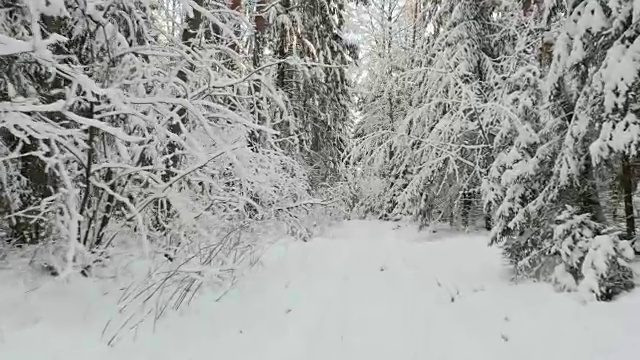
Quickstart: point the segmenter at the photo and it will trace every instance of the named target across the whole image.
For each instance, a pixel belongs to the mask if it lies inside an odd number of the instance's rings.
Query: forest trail
[[[272,246],[257,266],[217,303],[212,295],[204,294],[191,306],[169,316],[158,324],[156,331],[138,334],[136,341],[123,341],[113,348],[106,347],[98,338],[103,323],[98,313],[81,310],[90,305],[88,298],[66,293],[67,299],[47,297],[35,306],[31,303],[0,304],[0,359],[22,360],[35,359],[203,360],[208,359],[241,360],[342,360],[479,359],[496,360],[637,359],[637,341],[640,337],[640,295],[638,291],[623,296],[616,303],[581,303],[569,294],[554,292],[549,284],[513,284],[496,248],[488,248],[486,235],[454,233],[448,230],[418,232],[413,226],[370,221],[352,221],[330,228],[324,237],[307,242],[282,242]],[[4,306],[24,307],[34,321],[23,321],[19,329],[2,322],[4,316],[21,312]],[[42,315],[55,311],[64,314],[60,307],[76,310],[71,315],[47,317]]]

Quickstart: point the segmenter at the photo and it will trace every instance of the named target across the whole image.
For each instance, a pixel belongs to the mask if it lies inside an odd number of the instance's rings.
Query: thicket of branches
[[[312,232],[309,214],[325,203],[314,196],[322,184],[335,179],[350,128],[350,83],[345,73],[355,57],[354,46],[341,37],[346,2],[342,1],[305,1],[303,6],[289,2],[207,0],[161,1],[101,0],[0,0],[0,250],[5,254],[18,248],[35,252],[34,262],[56,276],[91,275],[114,259],[116,252],[155,264],[144,281],[128,289],[122,301],[144,301],[160,296],[164,299],[157,314],[190,298],[206,279],[228,280],[240,262],[251,260],[255,247],[264,243],[270,234],[286,232],[306,241]]]

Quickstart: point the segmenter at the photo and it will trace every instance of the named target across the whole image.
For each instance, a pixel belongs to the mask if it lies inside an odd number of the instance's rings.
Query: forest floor
[[[640,332],[640,290],[624,295],[612,303],[583,303],[571,294],[555,292],[549,284],[528,282],[513,284],[497,249],[487,247],[485,234],[463,234],[444,229],[418,232],[415,227],[404,224],[354,220],[331,228],[322,236],[307,243],[286,241],[273,245],[262,258],[233,288],[216,302],[217,293],[204,292],[189,306],[168,314],[152,331],[148,329],[125,335],[115,346],[109,347],[101,336],[106,322],[115,310],[118,288],[115,281],[81,279],[34,288],[34,281],[0,269],[0,359],[15,360],[165,360],[271,360],[342,360],[476,359],[499,360],[638,359]]]

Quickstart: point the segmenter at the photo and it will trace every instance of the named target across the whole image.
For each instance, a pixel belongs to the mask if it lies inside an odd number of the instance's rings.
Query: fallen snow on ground
[[[258,265],[218,302],[213,301],[220,294],[204,293],[189,307],[168,315],[153,332],[147,329],[125,336],[115,347],[108,347],[100,337],[107,319],[113,314],[119,289],[115,281],[78,279],[68,283],[47,284],[25,294],[35,283],[26,275],[16,278],[0,271],[0,359],[21,360],[77,359],[162,360],[240,359],[245,360],[335,360],[474,359],[501,360],[602,359],[612,360],[637,359],[640,330],[640,292],[628,294],[613,303],[582,303],[567,294],[557,293],[547,284],[512,284],[497,249],[486,247],[486,237],[482,235],[458,234],[448,231],[418,231],[412,226],[368,221],[353,221],[334,227],[322,238],[317,238],[308,243],[284,241],[273,246]]]

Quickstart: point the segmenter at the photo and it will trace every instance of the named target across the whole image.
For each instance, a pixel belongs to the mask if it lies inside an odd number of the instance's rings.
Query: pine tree
[[[504,186],[504,195],[498,209],[499,222],[494,229],[494,240],[504,246],[507,255],[524,273],[553,278],[569,288],[578,288],[605,301],[621,291],[632,287],[631,272],[624,261],[633,255],[626,242],[621,241],[604,214],[600,184],[608,179],[602,177],[603,171],[617,165],[620,156],[635,156],[635,132],[632,106],[634,99],[635,76],[622,75],[620,70],[636,66],[631,52],[635,31],[632,22],[634,6],[631,1],[575,1],[568,9],[561,10],[559,5],[545,9],[548,15],[567,13],[567,18],[558,22],[559,33],[553,41],[548,34],[541,49],[552,44],[553,56],[542,92],[542,100],[546,103],[540,111],[541,117],[525,119],[529,134],[521,142],[514,142],[509,152],[511,165],[497,171]],[[494,163],[494,170],[504,165],[504,158],[497,157],[502,163]],[[578,232],[584,235],[577,238],[565,235]],[[570,222],[572,231],[563,226]],[[594,271],[594,260],[600,265]],[[553,27],[554,20],[546,22]]]
[[[503,9],[505,29],[501,37],[506,40],[501,65],[504,80],[497,86],[494,96],[499,111],[494,113],[497,119],[493,138],[494,160],[483,182],[483,197],[487,211],[493,214],[492,241],[501,243],[506,255],[513,263],[518,264],[538,249],[537,243],[530,243],[535,237],[504,243],[499,239],[516,238],[526,229],[514,226],[514,216],[522,211],[535,197],[541,178],[548,175],[549,169],[540,166],[535,157],[537,151],[546,151],[541,145],[542,120],[545,114],[542,104],[543,73],[544,69],[538,55],[536,39],[542,39],[544,29],[540,22],[540,13],[527,7],[521,11],[516,3]]]
[[[348,142],[349,132],[352,125],[352,85],[346,70],[356,59],[355,47],[343,36],[346,12],[346,0],[315,0],[309,1],[285,0],[271,6],[270,25],[268,44],[273,44],[272,50],[275,57],[280,62],[274,74],[276,88],[284,93],[290,112],[288,117],[276,127],[288,141],[287,148],[294,153],[299,153],[310,168],[313,186],[317,186],[326,181],[335,180]]]
[[[472,203],[477,196],[484,169],[489,160],[487,148],[490,141],[490,126],[484,117],[486,97],[497,77],[495,57],[491,44],[495,31],[491,18],[494,7],[493,2],[452,1],[441,5],[431,21],[433,28],[433,38],[426,37],[427,43],[419,48],[426,52],[420,71],[408,78],[416,87],[410,100],[412,110],[407,115],[394,142],[398,162],[408,164],[412,177],[400,197],[397,211],[410,214],[423,223],[441,220],[450,220],[467,226]]]

